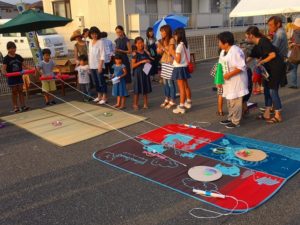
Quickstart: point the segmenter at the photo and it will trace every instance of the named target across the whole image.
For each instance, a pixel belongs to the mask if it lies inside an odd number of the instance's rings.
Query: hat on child
[[[70,41],[72,41],[76,40],[77,37],[82,37],[82,35],[80,29],[79,29],[75,31],[74,31],[70,39]]]

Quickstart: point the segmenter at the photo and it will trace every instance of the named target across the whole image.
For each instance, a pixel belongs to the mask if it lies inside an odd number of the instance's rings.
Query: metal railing
[[[208,35],[203,35],[193,36],[187,37],[190,50],[191,53],[194,53],[196,61],[200,61],[212,59],[219,57],[219,53],[217,34],[210,34]],[[235,39],[237,43],[239,43],[243,41],[245,37],[245,33],[243,32],[234,32]]]
[[[228,14],[218,13],[175,13],[173,14],[189,17],[189,22],[187,28],[190,29],[212,28],[221,27],[235,27],[246,26],[255,24],[260,25],[258,24],[263,24],[265,19],[264,16],[249,17],[239,18],[235,18],[229,19],[229,18]],[[145,15],[149,17],[149,22],[148,26],[153,26],[156,21],[166,16],[168,14],[147,13],[142,15],[145,16]],[[130,18],[130,14],[126,16]],[[138,30],[135,28],[131,29],[134,30]],[[129,25],[129,31],[130,29],[130,23]],[[139,13],[134,13],[137,14]]]

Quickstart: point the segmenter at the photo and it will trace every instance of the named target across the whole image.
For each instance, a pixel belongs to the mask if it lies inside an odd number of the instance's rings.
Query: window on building
[[[192,13],[192,1],[190,0],[173,0],[172,3],[173,12],[178,13]]]
[[[210,13],[211,11],[211,0],[198,0],[199,9],[199,13]]]
[[[238,3],[238,0],[231,0],[231,6],[232,10]]]
[[[136,13],[146,13],[146,0],[136,0]]]
[[[221,0],[211,0],[211,13],[220,13],[220,3],[221,5],[220,1]]]
[[[157,13],[158,11],[157,0],[146,0],[146,13]]]
[[[71,15],[71,9],[70,0],[58,0],[60,1],[56,1],[52,2],[53,10],[53,14],[59,16],[69,18],[71,19],[72,18]]]
[[[156,13],[158,12],[157,5],[157,0],[136,0],[136,13]]]
[[[3,33],[3,35],[1,36],[6,37],[19,37],[18,33]]]

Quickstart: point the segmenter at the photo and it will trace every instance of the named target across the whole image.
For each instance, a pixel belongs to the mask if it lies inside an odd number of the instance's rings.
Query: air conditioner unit
[[[84,16],[77,16],[76,19],[78,26],[79,27],[85,27],[84,18]]]

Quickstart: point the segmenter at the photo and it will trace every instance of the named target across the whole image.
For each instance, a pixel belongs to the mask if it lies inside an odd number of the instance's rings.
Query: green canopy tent
[[[62,17],[56,16],[38,11],[32,10],[27,10],[17,16],[11,20],[4,24],[0,26],[0,33],[6,33],[27,32],[34,31],[44,29],[56,27],[64,26],[73,20]]]
[[[50,28],[64,26],[73,20],[69,19],[33,10],[26,10],[11,20],[4,24],[0,26],[0,33],[26,33],[28,41],[32,54],[35,65],[37,66],[42,57],[41,50],[38,41],[37,35],[35,31]]]

